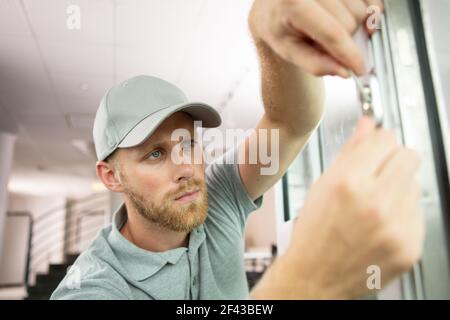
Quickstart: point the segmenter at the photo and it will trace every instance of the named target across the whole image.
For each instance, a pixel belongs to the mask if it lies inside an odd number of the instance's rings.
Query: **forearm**
[[[290,256],[287,253],[276,258],[272,265],[267,269],[263,276],[255,286],[250,293],[250,299],[259,300],[300,300],[323,299],[329,299],[338,300],[351,298],[341,292],[341,286],[323,286],[319,285],[319,281],[312,279],[311,274],[311,267],[316,270],[322,268],[319,266],[305,265],[304,259],[298,256],[294,257]]]
[[[265,300],[293,299],[298,300],[319,298],[317,294],[312,293],[308,287],[308,283],[301,270],[301,266],[297,265],[286,256],[278,256],[275,260],[252,290],[250,294],[250,299]]]
[[[306,134],[314,129],[321,119],[324,109],[324,87],[322,78],[311,75],[303,71],[296,66],[282,59],[276,54],[261,40],[255,39],[255,43],[259,57],[261,73],[262,94],[266,116],[273,121],[287,127],[294,133],[302,135]]]
[[[292,286],[288,288],[284,285],[288,276],[283,269],[287,267],[284,260],[280,258],[276,258],[274,262],[267,270],[259,281],[255,286],[250,293],[250,298],[257,300],[267,300],[290,299],[307,299],[307,296],[304,291],[300,289],[296,290],[292,288],[294,284],[295,279],[288,281]],[[301,287],[301,284],[296,284],[300,287]]]

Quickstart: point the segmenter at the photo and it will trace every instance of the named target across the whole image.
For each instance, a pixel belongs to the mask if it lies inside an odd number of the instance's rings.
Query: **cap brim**
[[[150,137],[153,132],[157,129],[162,122],[176,112],[181,111],[188,113],[196,121],[202,121],[202,127],[211,128],[220,126],[221,122],[221,118],[218,112],[212,107],[204,103],[196,102],[192,102],[190,103],[185,103],[178,105],[168,107],[149,115],[140,122],[132,129],[130,131],[118,145],[119,148],[127,148],[137,146],[141,144]]]

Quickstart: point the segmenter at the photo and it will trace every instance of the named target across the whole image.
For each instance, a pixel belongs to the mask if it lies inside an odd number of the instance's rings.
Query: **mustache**
[[[205,184],[204,180],[194,180],[183,185],[183,186],[172,192],[169,192],[166,196],[171,199],[176,199],[189,192],[196,191],[194,190],[199,190],[199,192],[203,192],[205,189]]]

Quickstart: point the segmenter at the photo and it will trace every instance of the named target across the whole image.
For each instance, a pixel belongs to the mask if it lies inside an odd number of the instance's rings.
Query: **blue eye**
[[[158,150],[154,151],[149,154],[149,158],[153,159],[157,159],[161,157],[162,156],[162,152]]]

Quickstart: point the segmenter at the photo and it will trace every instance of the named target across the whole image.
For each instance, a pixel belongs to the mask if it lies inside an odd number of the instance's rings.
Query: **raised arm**
[[[265,0],[255,0],[248,18],[249,26],[260,60],[262,91],[265,113],[258,124],[254,133],[248,137],[243,147],[245,155],[251,150],[250,144],[261,147],[263,143],[260,129],[265,129],[268,138],[274,130],[278,130],[278,139],[267,139],[266,149],[276,153],[276,157],[271,158],[278,163],[265,164],[258,157],[258,162],[240,164],[240,173],[249,195],[255,200],[279,180],[306,143],[321,119],[324,106],[324,95],[323,82],[320,76],[327,75],[337,75],[348,78],[348,68],[359,74],[364,70],[363,60],[360,52],[352,39],[352,35],[367,17],[367,4],[362,0],[343,1]],[[261,174],[261,168],[270,167],[274,170],[265,170],[270,174]],[[381,5],[379,1],[367,1],[377,3]]]

